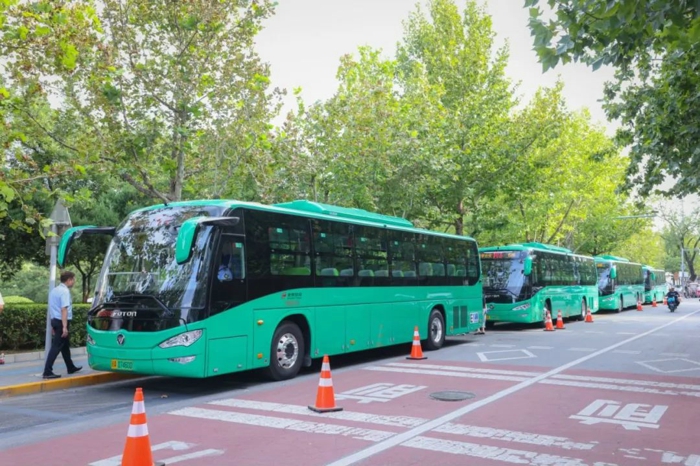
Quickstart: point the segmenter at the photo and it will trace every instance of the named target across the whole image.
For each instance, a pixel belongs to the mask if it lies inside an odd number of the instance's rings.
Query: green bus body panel
[[[480,285],[474,286],[432,287],[318,288],[299,289],[276,293],[241,305],[185,327],[178,327],[159,332],[101,331],[88,326],[87,330],[96,344],[88,344],[89,365],[95,370],[114,371],[111,365],[113,358],[133,363],[132,370],[123,372],[189,377],[204,377],[266,366],[270,363],[271,343],[274,331],[282,321],[291,319],[308,324],[310,337],[307,343],[312,358],[412,342],[414,326],[418,326],[422,338],[427,338],[429,313],[436,307],[445,310],[446,335],[473,332],[482,325],[482,295]],[[159,344],[177,334],[198,329],[204,329],[202,337],[189,347],[159,348]],[[195,360],[186,364],[170,361],[170,359],[195,356]],[[117,343],[117,334],[125,336],[123,346]]]
[[[601,310],[616,310],[620,308],[620,303],[622,303],[622,308],[624,308],[636,306],[638,298],[644,299],[645,289],[643,282],[643,273],[642,276],[642,284],[624,285],[616,285],[613,294],[602,296],[599,298]],[[635,265],[639,265],[642,270],[644,265],[632,262],[628,259],[610,255],[600,255],[593,257],[596,263],[604,262],[608,263],[612,266],[616,262]]]
[[[668,291],[668,286],[665,279],[665,271],[660,269],[656,269],[650,266],[644,265],[642,269],[656,275],[656,282],[652,285],[650,290],[647,290],[645,285],[644,299],[644,303],[652,303],[654,299],[659,303],[662,302]]]
[[[545,305],[548,301],[551,305],[552,318],[556,319],[560,309],[564,318],[580,315],[583,299],[592,313],[596,313],[599,308],[598,292],[596,287],[586,286],[547,286],[528,300],[520,301],[513,303],[487,303],[487,321],[492,322],[538,323],[543,321]],[[527,309],[515,309],[530,305]]]
[[[305,200],[296,200],[291,202],[285,203],[275,204],[275,206],[293,210],[298,210],[305,213],[312,213],[328,215],[351,220],[360,220],[380,224],[412,228],[415,226],[411,222],[403,218],[384,215],[355,208],[347,208],[313,202]]]
[[[57,263],[60,268],[64,267],[65,265],[70,244],[72,243],[74,235],[78,232],[86,229],[93,228],[97,227],[94,225],[89,225],[85,226],[79,226],[70,228],[62,235],[60,243],[58,248]]]

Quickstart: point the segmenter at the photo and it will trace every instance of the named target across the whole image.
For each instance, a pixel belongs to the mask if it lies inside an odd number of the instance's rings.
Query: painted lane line
[[[658,389],[635,386],[623,386],[612,384],[579,382],[559,380],[551,378],[538,382],[540,383],[550,385],[567,386],[579,388],[592,388],[599,389],[651,394],[677,396],[682,395],[699,398],[700,398],[700,392],[690,391],[658,390]]]
[[[575,347],[577,348],[568,348],[569,351],[586,352],[592,352],[597,350],[594,348],[581,348]]]
[[[386,366],[406,368],[421,368],[443,370],[459,372],[495,374],[504,375],[523,376],[528,377],[541,375],[541,372],[519,371],[480,368],[456,366],[412,363],[389,363],[384,365]]]
[[[676,357],[682,358],[686,358],[690,357],[690,354],[688,353],[660,353],[661,356]]]
[[[265,427],[302,432],[340,435],[357,439],[376,442],[388,439],[396,433],[392,432],[352,427],[340,425],[302,421],[296,419],[238,413],[234,412],[199,408],[184,408],[167,413],[172,415],[234,423],[253,426]]]
[[[501,344],[491,344],[490,347],[499,348],[513,348],[517,345]]]
[[[391,426],[400,427],[414,427],[428,421],[428,419],[404,416],[387,416],[371,414],[359,412],[346,411],[322,413],[317,413],[310,410],[305,406],[256,401],[237,399],[230,399],[215,401],[206,404],[279,413],[319,417],[349,421]]]
[[[614,353],[619,354],[636,355],[642,354],[641,353],[641,351],[625,350],[615,350],[611,352]]]
[[[169,465],[193,459],[211,456],[219,456],[225,453],[223,450],[211,449],[207,449],[205,450],[199,451],[168,458],[164,460],[164,464]]]
[[[404,442],[402,446],[424,450],[480,458],[508,463],[514,463],[522,465],[547,465],[570,466],[583,466],[588,464],[585,460],[578,458],[563,457],[546,453],[540,453],[532,451],[519,450],[454,441],[418,436]],[[605,463],[606,466],[618,466],[613,463]],[[382,444],[375,444],[371,449]]]
[[[603,334],[606,332],[596,331],[585,331],[582,333],[593,334]]]
[[[637,340],[700,313],[700,310],[684,315],[665,324],[617,343],[553,369],[541,375],[517,384],[478,401],[469,404],[412,429],[334,462],[326,466],[348,466],[406,442],[464,415],[538,383],[542,381],[596,357],[607,353],[624,345]]]
[[[306,406],[246,400],[234,398],[209,402],[208,405],[212,405],[298,415],[313,417],[323,417],[348,421],[404,427],[414,427],[428,421],[430,419],[404,416],[385,416],[349,411],[335,412],[320,414],[309,410]],[[556,447],[568,450],[592,450],[598,443],[584,443],[576,442],[568,438],[525,432],[470,425],[448,423],[434,430],[434,432],[488,439],[507,442]]]
[[[671,388],[687,390],[700,390],[700,385],[690,384],[681,384],[666,382],[661,382],[642,380],[599,377],[579,376],[562,374],[553,376],[552,379],[557,379],[588,382],[594,382],[609,383],[623,385],[633,385],[654,387],[661,388]]]
[[[455,435],[462,435],[477,438],[483,438],[500,441],[553,447],[558,447],[568,450],[592,450],[597,444],[597,442],[589,443],[579,443],[565,437],[560,437],[499,429],[460,424],[447,423],[437,428],[433,432],[445,433]]]
[[[633,332],[616,332],[616,335],[637,335],[637,333]]]
[[[529,379],[526,377],[519,377],[500,375],[483,374],[433,370],[407,369],[378,366],[365,367],[365,370],[414,374],[433,375],[454,377],[469,378],[507,381],[521,382]]]
[[[544,350],[550,350],[555,348],[551,346],[550,346],[528,346],[527,349]]]

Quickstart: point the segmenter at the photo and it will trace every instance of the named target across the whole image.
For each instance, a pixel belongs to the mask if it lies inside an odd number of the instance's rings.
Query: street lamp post
[[[50,216],[52,222],[51,227],[51,234],[46,237],[46,252],[50,257],[49,295],[55,287],[57,263],[57,255],[58,245],[61,237],[66,230],[72,226],[70,216],[67,208],[60,198],[56,203]],[[51,332],[51,318],[49,309],[47,305],[47,314],[45,340],[45,359],[47,358],[51,344],[52,337]]]

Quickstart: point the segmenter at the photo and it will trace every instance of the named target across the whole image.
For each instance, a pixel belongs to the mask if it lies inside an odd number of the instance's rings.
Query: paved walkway
[[[83,367],[80,372],[68,376],[66,367],[60,354],[57,358],[54,367],[54,373],[61,375],[60,379],[44,380],[42,376],[44,364],[44,351],[22,353],[6,354],[4,359],[5,363],[0,366],[0,398],[68,388],[118,380],[126,376],[122,374],[94,371],[89,366],[87,362],[86,347],[71,348],[72,357],[75,364]]]

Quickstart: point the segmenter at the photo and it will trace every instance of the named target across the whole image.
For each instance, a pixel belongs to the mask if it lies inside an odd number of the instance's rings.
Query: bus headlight
[[[195,343],[202,335],[203,331],[201,330],[194,330],[192,331],[186,332],[175,336],[159,344],[159,347],[163,349],[178,346],[183,346],[188,347]]]
[[[516,307],[511,310],[515,311],[526,310],[530,308],[531,307],[531,303],[527,303]]]

